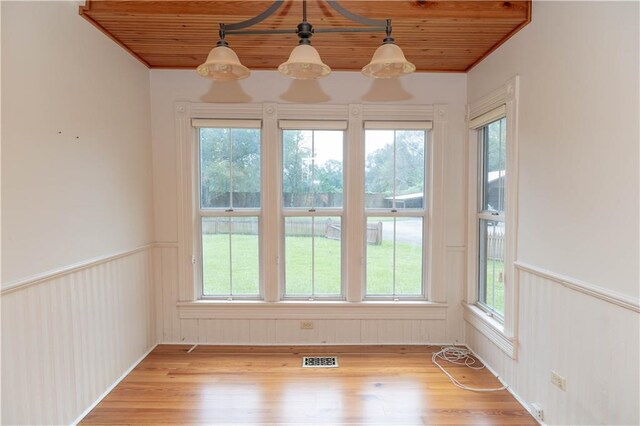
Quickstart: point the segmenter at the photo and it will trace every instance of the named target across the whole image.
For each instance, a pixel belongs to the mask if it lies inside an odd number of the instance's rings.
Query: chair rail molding
[[[588,283],[565,275],[560,274],[520,261],[516,261],[515,264],[516,269],[527,272],[550,281],[556,283],[573,290],[618,306],[635,312],[640,313],[640,298],[637,298],[623,294]]]

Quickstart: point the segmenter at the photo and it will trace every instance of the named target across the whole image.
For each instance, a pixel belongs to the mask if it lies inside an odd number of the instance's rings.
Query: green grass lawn
[[[204,279],[205,294],[213,295],[230,294],[229,237],[223,234],[203,235]],[[232,239],[233,277],[233,295],[257,294],[258,290],[258,237],[254,235],[234,235]],[[287,237],[285,246],[286,254],[285,272],[287,279],[287,295],[308,295],[311,291],[311,249],[312,239],[308,237]],[[340,241],[318,237],[315,240],[315,294],[340,294],[341,258],[341,246]],[[391,242],[385,241],[380,245],[367,245],[367,282],[368,294],[389,295],[393,290],[393,248]],[[396,294],[416,295],[421,293],[422,269],[422,252],[420,247],[408,244],[398,243],[396,247]]]
[[[500,260],[495,260],[487,259],[487,273],[486,277],[487,287],[486,301],[487,305],[492,306],[497,311],[502,314],[504,314],[504,263]],[[495,293],[495,303],[494,300],[494,291]]]

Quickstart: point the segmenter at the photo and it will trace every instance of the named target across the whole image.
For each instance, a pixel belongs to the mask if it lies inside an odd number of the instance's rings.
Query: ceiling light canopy
[[[307,2],[302,0],[303,12],[302,21],[297,27],[295,32],[299,38],[299,45],[293,49],[288,60],[278,67],[278,71],[282,74],[293,79],[310,80],[317,79],[328,75],[331,71],[330,67],[323,62],[318,52],[311,44],[310,38],[314,33],[330,32],[334,33],[349,32],[386,31],[386,37],[383,41],[383,45],[377,49],[370,63],[361,70],[364,75],[375,78],[391,78],[414,72],[416,68],[414,64],[407,61],[400,47],[396,45],[391,34],[391,20],[382,21],[369,19],[355,14],[349,11],[335,1],[326,1],[330,6],[346,18],[364,26],[356,28],[331,28],[314,30],[312,25],[307,21]],[[239,23],[226,25],[221,22],[219,34],[221,38],[209,54],[207,60],[195,69],[199,75],[206,78],[223,81],[244,79],[250,75],[250,70],[240,63],[238,56],[229,48],[225,38],[226,34],[288,34],[292,31],[275,29],[267,30],[245,30],[245,28],[255,25],[273,14],[282,4],[282,0],[276,0],[269,8],[254,18]]]

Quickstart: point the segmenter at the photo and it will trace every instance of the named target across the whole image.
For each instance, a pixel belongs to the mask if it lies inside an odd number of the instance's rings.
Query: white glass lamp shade
[[[225,81],[232,80],[238,80],[246,78],[250,75],[250,70],[239,62],[239,58],[233,50],[225,46],[217,46],[211,50],[205,62],[197,67],[196,72],[201,76],[209,79]]]
[[[328,75],[331,71],[330,67],[322,62],[319,54],[315,48],[307,44],[301,44],[294,48],[290,55],[289,59],[278,67],[278,71],[282,74],[293,79],[309,80],[316,79]]]
[[[391,78],[396,77],[414,72],[416,68],[414,64],[407,61],[400,47],[392,43],[388,43],[382,45],[376,50],[370,63],[362,69],[362,73],[367,76],[375,78]]]

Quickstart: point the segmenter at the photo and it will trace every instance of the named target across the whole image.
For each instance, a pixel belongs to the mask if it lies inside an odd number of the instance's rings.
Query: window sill
[[[178,302],[177,307],[181,319],[344,319],[394,319],[417,320],[445,320],[447,304],[423,301],[419,302],[400,301],[396,302],[386,302],[369,301],[357,303],[329,301],[283,301],[274,303],[259,301],[222,301],[200,300],[191,302]]]
[[[472,326],[513,359],[516,359],[516,339],[505,334],[503,325],[490,316],[486,314],[486,312],[474,305],[463,303],[465,309],[464,314],[464,319]]]

